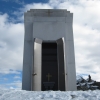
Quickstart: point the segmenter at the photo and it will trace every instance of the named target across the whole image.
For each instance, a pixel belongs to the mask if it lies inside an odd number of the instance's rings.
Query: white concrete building
[[[24,15],[25,34],[24,41],[24,50],[23,65],[23,69],[22,88],[24,90],[43,91],[48,90],[52,90],[57,91],[55,90],[68,91],[72,91],[76,90],[76,76],[75,63],[74,50],[73,31],[73,26],[72,28],[73,20],[73,14],[66,10],[64,10],[58,9],[60,10],[54,9],[30,9],[32,10],[26,12]]]

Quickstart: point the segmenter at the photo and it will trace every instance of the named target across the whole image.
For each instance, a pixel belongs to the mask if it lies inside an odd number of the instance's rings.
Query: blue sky
[[[0,8],[3,13],[9,13],[10,14],[17,10],[19,9],[17,8],[20,8],[25,5],[27,4],[36,3],[46,3],[49,1],[47,0],[0,0]]]
[[[98,0],[75,0],[77,1],[71,0],[23,0],[1,0],[0,3],[0,88],[6,89],[8,88],[13,89],[13,88],[17,89],[21,89],[22,79],[22,75],[23,57],[23,53],[24,33],[24,25],[23,21],[24,19],[23,15],[27,10],[32,9],[66,9],[71,12],[74,13],[73,18],[73,29],[74,39],[75,53],[76,69],[76,73],[85,77],[86,79],[88,74],[90,74],[94,80],[100,81],[100,11],[99,13],[100,5],[99,7],[100,1]]]

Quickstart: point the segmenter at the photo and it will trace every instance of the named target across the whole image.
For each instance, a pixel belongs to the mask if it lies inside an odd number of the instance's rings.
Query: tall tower
[[[48,90],[52,90],[57,91],[55,90],[68,91],[72,91],[76,90],[76,76],[75,63],[74,50],[73,31],[72,25],[73,21],[73,14],[66,10],[64,10],[58,9],[60,10],[54,9],[30,9],[30,11],[27,11],[24,15],[25,34],[24,39],[24,48],[23,67],[22,87],[23,90],[43,91]]]

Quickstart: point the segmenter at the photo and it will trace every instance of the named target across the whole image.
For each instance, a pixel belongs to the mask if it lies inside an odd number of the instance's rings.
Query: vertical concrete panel
[[[24,25],[25,29],[25,34],[24,39],[27,40],[32,40],[33,38],[32,39],[33,33],[33,23],[31,22],[25,22],[25,27]]]
[[[72,22],[66,22],[65,27],[66,25],[66,32],[65,39],[68,40],[73,40],[73,33]],[[71,17],[70,19],[72,19]],[[67,19],[67,18],[66,17],[66,19]]]
[[[75,69],[76,71],[75,66],[75,60],[74,49],[74,45],[73,41],[68,41],[69,49],[68,47],[69,51],[68,49],[69,53],[69,60],[71,61],[68,61],[69,73],[70,73],[69,76],[69,83],[73,82],[71,83],[73,84],[69,84],[69,87],[72,87],[69,89],[74,90],[76,90],[76,73]]]
[[[65,54],[66,62],[66,66],[67,78],[66,76],[67,80],[66,78],[67,85],[66,89],[67,91],[71,91],[76,90],[76,77],[75,68],[75,64],[74,51],[74,47],[72,47],[73,45],[73,41],[66,41],[65,46]]]
[[[34,62],[33,75],[33,85],[32,83],[33,87],[33,90],[36,91],[41,91],[41,64],[42,66],[41,62],[42,58],[41,60],[42,56],[41,58],[42,52],[42,43],[41,45],[42,41],[38,39],[35,39],[34,46]]]
[[[57,56],[58,60],[58,89],[62,91],[65,91],[65,69],[64,66],[65,68],[64,63],[64,50],[62,49],[64,49],[63,45],[63,41],[61,37],[60,39],[57,40],[57,54],[58,58]]]
[[[75,67],[75,63],[74,50],[74,46],[73,41],[69,40],[71,41],[66,41],[65,46],[65,51],[66,61],[66,65],[67,69],[66,67],[67,71],[66,69],[67,73],[67,82],[68,86],[67,84],[67,90],[72,90],[70,91],[76,90],[76,74],[75,69],[76,71]]]
[[[74,91],[72,90],[77,90],[76,87],[76,75],[75,62],[74,49],[73,34],[73,27],[72,29],[73,25],[72,27],[73,18],[72,14],[68,16],[68,18],[67,20],[67,16],[66,19],[66,28],[67,26],[66,31],[67,35],[65,37],[65,52],[66,64],[67,78],[66,76],[67,80],[67,86],[66,90],[70,91],[68,90]],[[68,19],[70,20],[68,23]]]
[[[22,83],[22,89],[25,90],[31,90],[31,79],[32,77],[31,76],[32,72],[31,74],[32,66],[32,61],[33,47],[32,33],[33,31],[33,24],[28,22],[26,23],[25,24],[25,29],[24,44],[24,51],[23,64],[23,68]]]
[[[75,68],[75,64],[67,64],[68,66],[68,70],[69,68],[68,73],[69,73],[68,76],[68,91],[73,91],[77,90],[76,85],[76,74],[74,70],[75,70],[74,66]]]
[[[65,91],[68,91],[68,71],[66,58],[66,51],[65,47],[66,49],[65,42],[65,37],[62,38],[63,42],[64,54],[64,66],[65,78]]]

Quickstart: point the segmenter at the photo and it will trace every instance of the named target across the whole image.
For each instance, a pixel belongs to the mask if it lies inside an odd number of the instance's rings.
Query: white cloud
[[[1,68],[0,73],[17,73],[16,69],[17,70],[20,70],[18,71],[22,70],[22,66],[23,54],[23,50],[24,34],[24,28],[23,23],[15,23],[17,24],[10,22],[9,21],[9,16],[6,14],[2,14],[4,15],[0,15],[0,70]]]
[[[11,86],[10,89],[14,89],[15,88]]]
[[[15,76],[14,79],[20,79],[20,77],[19,76]]]
[[[22,82],[19,80],[15,81],[14,82],[10,84],[8,84],[12,86],[12,84],[15,88],[16,89],[22,89]]]
[[[0,85],[0,89],[16,89],[21,90],[22,88],[22,82],[20,80],[16,80],[18,81],[15,81],[11,83],[5,83]]]
[[[25,8],[24,12],[25,11],[32,9],[52,9],[53,7],[46,3],[34,3],[32,4],[28,4],[24,6],[24,10]]]

